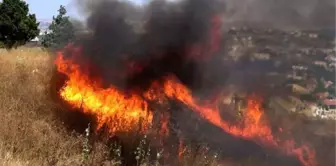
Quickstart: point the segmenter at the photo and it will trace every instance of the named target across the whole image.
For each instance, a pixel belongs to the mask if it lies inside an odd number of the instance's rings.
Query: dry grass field
[[[38,48],[19,48],[9,52],[5,50],[0,50],[0,119],[1,123],[0,128],[0,165],[9,166],[19,166],[60,165],[118,165],[119,158],[113,159],[107,157],[108,148],[105,144],[97,142],[92,150],[92,153],[88,154],[87,158],[83,156],[83,145],[86,139],[85,134],[76,132],[70,133],[56,117],[54,113],[58,109],[50,98],[48,87],[49,86],[52,73],[52,55]],[[219,165],[210,157],[204,160],[204,154],[190,155],[186,154],[181,165],[206,165]],[[144,163],[138,165],[150,165]],[[188,156],[193,156],[193,158],[188,158]]]
[[[79,135],[71,135],[65,132],[61,125],[57,124],[53,116],[52,109],[56,109],[48,98],[48,86],[52,69],[52,64],[51,57],[45,52],[37,48],[21,48],[8,52],[5,50],[1,50],[0,55],[0,91],[1,96],[0,105],[0,120],[2,124],[0,127],[0,165],[51,165],[55,163],[58,165],[72,165],[80,162],[81,158],[81,149],[83,138]]]

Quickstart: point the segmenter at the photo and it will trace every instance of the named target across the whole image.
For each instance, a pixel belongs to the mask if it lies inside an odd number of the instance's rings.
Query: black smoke
[[[88,1],[77,1],[77,7],[82,10],[87,17],[85,21],[87,31],[77,36],[77,44],[83,47],[83,56],[95,66],[90,71],[89,75],[102,77],[107,86],[113,84],[126,89],[140,89],[145,90],[153,80],[157,80],[168,74],[177,76],[182,82],[195,91],[206,88],[216,87],[226,82],[225,77],[231,77],[238,70],[237,66],[229,67],[221,64],[222,60],[212,51],[212,61],[198,61],[199,57],[189,58],[190,47],[204,45],[208,42],[212,24],[212,18],[216,15],[220,15],[223,28],[238,24],[256,25],[266,27],[311,29],[312,28],[329,28],[335,26],[335,3],[331,0],[296,0],[292,1],[286,0],[282,1],[270,0],[186,0],[172,1],[160,0],[150,1],[146,5],[138,6],[126,1],[106,0]],[[263,79],[252,76],[250,82]],[[250,72],[255,69],[245,69]],[[246,68],[246,63],[241,62]]]
[[[228,81],[225,77],[236,77],[235,71],[241,70],[249,72],[256,70],[248,68],[248,64],[241,62],[245,69],[241,69],[237,66],[226,66],[221,63],[224,52],[217,52],[220,56],[216,56],[216,52],[211,52],[212,61],[198,61],[199,57],[190,58],[189,54],[191,46],[204,46],[208,42],[211,31],[213,17],[219,15],[223,22],[222,27],[228,27],[233,24],[245,24],[279,28],[298,27],[306,29],[320,27],[326,28],[335,26],[335,3],[330,0],[319,1],[315,0],[274,1],[256,0],[182,0],[176,1],[156,0],[142,6],[138,6],[126,1],[108,0],[86,1],[78,1],[78,6],[87,16],[85,22],[87,31],[77,36],[77,44],[83,47],[83,56],[94,65],[89,74],[93,76],[102,77],[108,87],[111,83],[125,89],[137,89],[146,90],[153,80],[157,80],[167,75],[175,75],[185,84],[195,91],[208,88],[213,89]],[[251,83],[260,80],[265,78],[250,76],[248,85],[255,85],[260,83]],[[262,68],[260,72],[267,71]]]
[[[153,1],[146,6],[137,6],[123,1],[109,0],[99,0],[95,1],[80,1],[79,3],[88,16],[85,22],[87,31],[78,34],[75,44],[82,48],[82,55],[74,60],[93,78],[102,78],[106,86],[114,85],[126,90],[146,91],[153,81],[157,81],[168,75],[174,75],[194,92],[208,88],[210,92],[229,81],[234,83],[240,88],[257,92],[265,91],[268,83],[263,75],[269,71],[267,65],[258,63],[250,64],[248,59],[237,64],[222,64],[221,56],[215,56],[222,53],[221,49],[217,52],[210,52],[211,60],[203,60],[203,56],[197,57],[190,56],[190,48],[207,45],[213,24],[213,18],[218,15],[223,16],[224,22],[250,22],[285,27],[290,25],[301,27],[305,25],[318,26],[325,26],[334,25],[331,19],[334,13],[328,14],[329,8],[325,12],[319,8],[313,10],[310,3],[308,10],[304,10],[300,3],[293,5],[289,1],[283,2],[256,0],[248,1],[208,0],[187,0],[175,2],[169,2],[162,0]],[[211,138],[218,138],[218,133],[209,133]],[[180,112],[175,112],[172,117],[180,117]],[[188,115],[180,121],[185,124],[185,119],[191,117]],[[301,9],[307,12],[300,13]],[[204,52],[209,52],[206,47]],[[241,151],[241,147],[235,150]],[[193,125],[195,121],[190,121]],[[86,65],[89,61],[90,66]]]
[[[169,75],[176,75],[183,83],[192,88],[200,88],[201,81],[197,79],[202,78],[202,71],[200,67],[205,62],[201,62],[196,58],[189,55],[190,50],[194,47],[200,47],[203,52],[209,52],[209,48],[203,48],[202,46],[207,45],[211,31],[213,18],[220,13],[220,2],[216,0],[188,0],[176,2],[158,1],[154,1],[147,5],[140,7],[123,1],[105,0],[88,5],[88,1],[79,3],[86,9],[88,16],[86,21],[87,31],[79,35],[75,44],[79,45],[83,48],[83,52],[81,56],[95,66],[88,74],[97,77],[102,77],[106,84],[112,84],[122,88],[134,90],[146,90],[153,80],[159,80],[163,77]]]

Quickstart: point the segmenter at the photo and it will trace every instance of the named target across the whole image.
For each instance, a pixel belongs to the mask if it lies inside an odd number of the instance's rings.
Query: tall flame
[[[130,96],[126,96],[123,92],[119,91],[116,87],[111,86],[108,88],[100,88],[102,87],[98,80],[91,80],[80,70],[79,66],[73,63],[71,59],[64,59],[62,53],[59,53],[55,62],[57,65],[57,70],[62,73],[68,76],[69,78],[62,89],[60,91],[60,97],[76,108],[82,109],[86,113],[92,113],[96,115],[98,124],[98,128],[102,127],[104,124],[107,125],[111,133],[119,131],[130,131],[134,129],[139,129],[144,131],[150,127],[153,116],[150,110],[149,110],[147,102],[145,101],[139,96],[132,94]]]
[[[166,100],[161,98],[167,97],[182,102],[192,110],[196,112],[203,118],[224,131],[234,136],[244,138],[255,142],[262,146],[278,149],[286,154],[295,156],[304,166],[312,166],[316,165],[315,156],[315,151],[304,145],[299,147],[295,144],[294,140],[281,141],[273,135],[271,129],[264,118],[264,114],[261,106],[262,100],[256,96],[249,96],[247,104],[247,109],[243,116],[242,124],[236,125],[231,124],[225,121],[221,118],[220,111],[217,106],[203,106],[197,99],[192,96],[192,92],[174,77],[167,77],[162,86],[155,82],[153,83],[153,87],[147,92],[141,95],[134,94],[126,95],[116,87],[112,86],[104,89],[99,79],[91,80],[86,73],[81,69],[79,65],[75,63],[73,58],[80,54],[80,48],[72,48],[73,54],[72,58],[66,59],[61,51],[55,61],[58,72],[65,74],[69,78],[59,93],[60,97],[72,106],[81,110],[86,113],[95,114],[98,124],[97,129],[101,128],[104,124],[108,126],[110,132],[113,133],[120,131],[131,131],[135,129],[139,129],[144,132],[152,125],[153,115],[148,105],[147,101],[156,101],[160,104]],[[167,117],[161,117],[163,121],[160,132],[161,136],[169,134],[167,127]],[[157,93],[157,86],[160,86],[164,93]]]

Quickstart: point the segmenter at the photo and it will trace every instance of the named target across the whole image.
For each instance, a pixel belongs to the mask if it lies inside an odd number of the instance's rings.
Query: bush
[[[45,32],[40,38],[41,43],[44,47],[54,49],[58,49],[63,47],[67,44],[73,39],[74,35],[74,27],[70,20],[70,19],[66,14],[67,12],[64,6],[60,6],[60,8],[58,11],[59,13],[57,17],[53,17],[53,21],[49,28],[48,27],[49,32]]]
[[[0,40],[7,49],[11,49],[12,47],[16,47],[22,45],[36,37],[40,31],[38,28],[39,24],[36,19],[35,14],[29,14],[29,9],[28,5],[25,1],[19,0],[3,0],[0,4]]]

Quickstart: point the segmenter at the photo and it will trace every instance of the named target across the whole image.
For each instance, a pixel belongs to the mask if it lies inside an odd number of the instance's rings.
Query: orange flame
[[[148,104],[140,96],[134,95],[127,96],[116,88],[112,86],[106,89],[100,88],[102,87],[98,80],[92,81],[83,73],[81,71],[78,65],[74,64],[71,59],[64,59],[62,54],[60,52],[55,61],[57,65],[57,70],[62,73],[68,76],[68,80],[60,91],[60,97],[76,108],[82,109],[86,113],[91,113],[96,115],[98,124],[98,129],[102,127],[104,124],[108,125],[110,132],[114,133],[118,131],[130,131],[134,129],[139,129],[144,132],[151,125],[153,116],[148,107]]]
[[[146,100],[155,101],[162,104],[165,100],[162,98],[167,97],[180,101],[202,116],[202,117],[231,135],[247,139],[254,141],[260,145],[279,149],[288,155],[292,155],[297,157],[303,165],[308,166],[316,165],[315,156],[315,151],[306,146],[296,147],[294,140],[285,141],[281,141],[273,136],[272,131],[266,121],[262,119],[264,115],[261,105],[262,101],[256,96],[249,96],[247,104],[247,109],[243,116],[242,125],[233,125],[227,122],[222,119],[218,108],[213,106],[202,106],[192,95],[191,91],[183,85],[174,77],[167,77],[163,85],[163,94],[158,92],[157,88],[161,86],[155,81],[152,88],[142,96],[133,94],[127,96],[117,88],[113,86],[107,88],[103,88],[100,79],[92,80],[87,76],[85,72],[81,70],[78,64],[74,63],[73,59],[65,59],[62,53],[59,53],[55,61],[58,72],[65,74],[69,78],[59,93],[60,97],[66,101],[75,108],[81,109],[83,112],[96,115],[98,124],[97,129],[101,128],[105,123],[111,133],[122,131],[131,131],[135,128],[145,132],[152,124],[153,115]],[[168,134],[167,123],[168,119],[163,119],[160,133],[164,135]],[[76,48],[71,48],[75,56],[80,54],[80,49]]]
[[[182,161],[182,157],[186,151],[187,149],[186,145],[185,147],[183,141],[181,138],[179,141],[178,156],[179,161]]]
[[[161,126],[160,133],[161,136],[167,136],[169,135],[168,122],[169,118],[169,114],[167,113],[163,113],[160,118],[161,122]]]
[[[224,130],[224,131],[236,136],[252,140],[261,145],[280,149],[287,154],[291,155],[295,155],[302,164],[306,166],[311,166],[316,165],[315,156],[315,151],[306,146],[297,147],[293,146],[295,145],[294,140],[286,141],[283,143],[277,139],[272,135],[272,131],[268,125],[262,121],[263,113],[261,109],[261,100],[255,96],[251,96],[248,100],[247,108],[247,112],[243,116],[243,126],[235,126],[231,125],[223,120],[220,115],[218,108],[204,107],[198,105],[196,101],[193,97],[189,89],[183,85],[177,82],[175,78],[170,77],[166,81],[164,86],[164,90],[167,96],[178,100],[182,102],[193,110],[197,112],[205,119]]]

